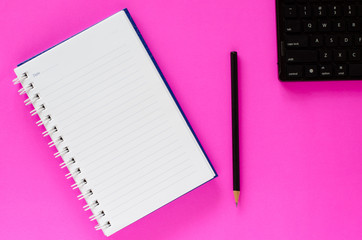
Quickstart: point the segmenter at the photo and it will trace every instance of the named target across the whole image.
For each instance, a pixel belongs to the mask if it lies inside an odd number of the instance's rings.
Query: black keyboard
[[[328,80],[353,80],[362,79],[362,1],[349,0],[276,0],[277,20],[279,79],[283,81]]]

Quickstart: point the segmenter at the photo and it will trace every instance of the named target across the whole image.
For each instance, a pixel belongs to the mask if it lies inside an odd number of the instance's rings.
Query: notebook
[[[125,9],[117,13],[21,64],[14,70],[17,76],[13,83],[21,83],[22,87],[18,92],[28,96],[24,103],[34,105],[31,115],[39,115],[38,125],[46,127],[43,135],[52,138],[48,146],[57,148],[56,158],[62,159],[61,167],[69,168],[68,178],[73,178],[75,183],[71,187],[81,190],[78,199],[85,199],[86,203],[83,209],[93,211],[90,219],[97,222],[96,230],[102,230],[107,237],[112,234],[217,176],[206,155],[138,30],[128,11]]]

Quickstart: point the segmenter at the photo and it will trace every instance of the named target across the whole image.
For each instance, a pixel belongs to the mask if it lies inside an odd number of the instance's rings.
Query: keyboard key
[[[302,7],[301,5],[300,12],[301,17],[310,17],[312,15],[312,11],[310,6],[306,5],[303,5]]]
[[[338,64],[334,65],[334,71],[337,76],[345,76],[347,75],[346,66],[345,64]]]
[[[347,24],[348,27],[348,31],[353,31],[351,32],[355,31],[359,31],[360,29],[360,25],[359,21],[353,20],[354,21],[349,21]]]
[[[360,5],[358,6],[358,10],[357,14],[358,16],[362,16],[362,6]]]
[[[352,76],[361,76],[362,74],[362,64],[349,64],[349,74]]]
[[[318,23],[318,30],[321,31],[325,32],[326,31],[330,31],[331,29],[331,25],[330,21],[324,20],[320,20]]]
[[[317,65],[309,65],[305,67],[305,76],[309,78],[316,77],[317,77],[318,73],[318,70]]]
[[[287,36],[285,37],[285,41],[286,47],[291,47],[289,48],[295,47],[293,48],[302,47],[307,47],[308,45],[308,37],[303,35],[301,36]]]
[[[336,61],[345,61],[346,59],[346,51],[344,50],[334,50],[333,54],[335,62]]]
[[[355,16],[357,11],[357,6],[352,5],[349,5],[345,6],[345,15],[348,16]]]
[[[314,35],[316,36],[311,36],[310,39],[311,46],[315,47],[319,47],[323,45],[323,37],[320,35]]]
[[[297,17],[297,6],[293,5],[295,6],[286,6],[284,10],[285,17],[289,18],[293,18]]]
[[[310,62],[314,62],[318,60],[317,52],[312,50],[287,50],[286,53],[286,58],[287,62],[292,63],[301,63],[305,62],[306,63]]]
[[[317,28],[316,29],[316,25],[314,21],[304,21],[303,26],[304,26],[303,30],[304,28],[304,31],[309,32],[315,32]]]
[[[332,60],[332,51],[330,50],[321,50],[319,51],[320,61],[325,62],[333,61]]]
[[[342,6],[336,5],[331,5],[329,8],[329,15],[334,17],[338,17],[342,16],[342,12],[343,12]]]
[[[320,76],[326,77],[324,76],[332,76],[332,66],[330,65],[321,65],[320,68],[320,72],[319,70]]]
[[[287,76],[293,78],[302,77],[303,70],[303,66],[299,65],[288,65],[286,71],[287,69],[286,73],[287,71]]]
[[[334,35],[330,35],[328,36],[327,36],[325,40],[325,44],[330,47],[337,46],[338,42],[338,37]]]
[[[356,37],[355,40],[355,44],[358,46],[362,46],[362,35],[360,35]]]
[[[323,17],[327,15],[327,11],[326,6],[322,5],[317,5],[315,6],[314,7],[314,14],[319,17]]]
[[[352,50],[350,50],[349,53],[349,60],[354,61],[359,61],[360,59],[360,50],[356,49]]]
[[[352,39],[352,37],[350,36],[342,36],[340,39],[340,45],[343,46],[351,46],[353,42]]]
[[[286,32],[293,33],[300,32],[301,30],[301,23],[299,21],[295,20],[287,20],[289,21],[285,21],[285,28]]]
[[[339,21],[334,21],[333,24],[333,30],[336,31],[340,31],[338,32],[345,31],[345,25],[346,25],[344,20],[337,20]]]

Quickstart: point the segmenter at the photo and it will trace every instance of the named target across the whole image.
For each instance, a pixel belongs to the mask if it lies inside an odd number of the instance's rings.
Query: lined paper
[[[28,94],[38,93],[41,99],[33,103],[35,108],[44,103],[46,110],[40,114],[41,119],[50,114],[52,120],[45,126],[48,130],[55,126],[59,130],[51,136],[55,140],[60,136],[65,140],[56,147],[60,151],[66,147],[70,151],[62,157],[65,162],[73,159],[77,162],[69,167],[70,172],[81,169],[81,174],[73,176],[76,182],[86,179],[87,183],[79,189],[83,193],[91,189],[93,194],[85,200],[90,204],[97,200],[100,204],[92,210],[94,214],[104,211],[105,215],[97,220],[100,225],[110,222],[111,226],[102,231],[108,236],[209,180],[213,178],[215,174],[188,126],[124,11],[121,11],[15,69],[19,76],[26,71],[30,77],[23,84],[33,83],[34,87]]]

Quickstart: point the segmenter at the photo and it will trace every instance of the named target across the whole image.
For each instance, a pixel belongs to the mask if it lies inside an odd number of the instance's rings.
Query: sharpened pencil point
[[[236,204],[236,208],[239,200],[240,191],[233,191],[234,195],[235,202]]]

